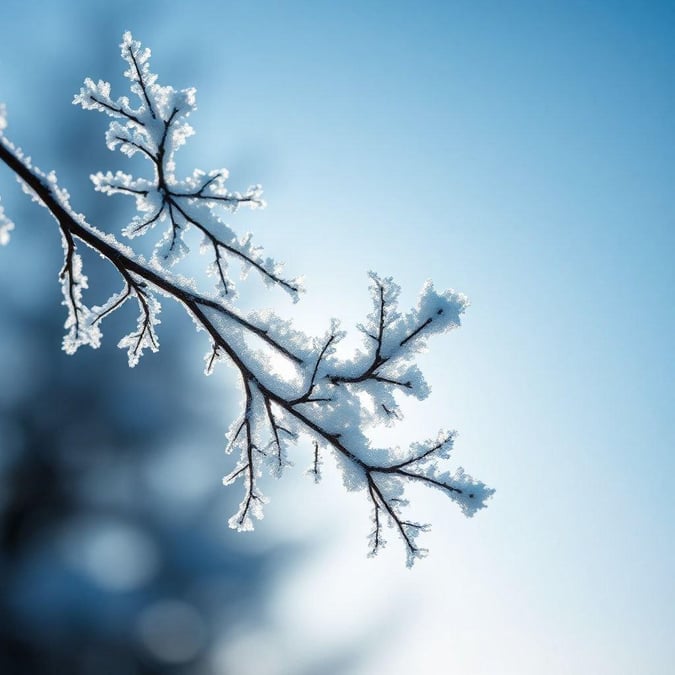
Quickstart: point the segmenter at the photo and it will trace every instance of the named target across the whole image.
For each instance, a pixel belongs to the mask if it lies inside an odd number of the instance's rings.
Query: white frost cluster
[[[69,354],[74,354],[80,346],[87,345],[95,349],[100,346],[102,337],[100,329],[91,311],[82,301],[82,291],[88,288],[88,277],[82,273],[82,257],[74,251],[65,237],[63,237],[63,243],[66,260],[60,276],[63,299],[62,303],[67,309],[67,316],[64,326],[67,331],[63,339],[63,350]]]
[[[493,491],[466,474],[461,468],[451,474],[443,469],[453,446],[454,432],[442,431],[435,437],[404,450],[372,447],[366,431],[379,423],[392,424],[402,418],[398,402],[400,393],[424,399],[430,391],[413,358],[423,348],[429,336],[457,327],[468,300],[462,295],[449,290],[438,294],[430,283],[425,284],[415,308],[402,314],[398,309],[399,287],[390,279],[370,273],[373,311],[359,328],[364,335],[365,347],[351,359],[339,359],[335,348],[345,334],[335,321],[323,338],[313,341],[273,314],[249,315],[249,320],[298,358],[295,364],[300,377],[280,379],[269,368],[268,350],[252,348],[230,317],[212,317],[249,373],[255,373],[245,381],[245,399],[243,415],[230,429],[228,451],[241,455],[236,468],[224,481],[227,485],[241,479],[246,487],[244,500],[230,524],[237,529],[250,529],[254,518],[262,517],[263,496],[258,491],[257,480],[265,467],[276,475],[287,465],[283,447],[303,435],[312,437],[315,450],[313,463],[307,472],[318,482],[324,453],[330,450],[343,476],[347,490],[366,491],[374,507],[374,528],[369,539],[373,555],[384,545],[383,527],[390,524],[405,542],[409,565],[427,553],[416,545],[416,539],[428,526],[403,518],[405,485],[419,482],[446,493],[469,517],[483,507]]]
[[[191,229],[197,229],[203,236],[202,250],[213,257],[206,271],[214,278],[216,290],[221,297],[235,298],[235,285],[228,272],[229,262],[233,260],[239,264],[243,278],[251,270],[256,271],[267,285],[280,287],[296,301],[302,289],[301,279],[285,279],[282,264],[262,255],[262,249],[253,245],[250,233],[238,237],[222,218],[224,213],[233,213],[244,205],[254,209],[265,207],[261,186],[253,185],[243,192],[230,191],[226,185],[228,174],[226,168],[208,172],[197,170],[182,180],[176,176],[175,151],[195,132],[186,119],[196,109],[194,89],[176,90],[169,86],[159,86],[157,76],[150,71],[150,51],[125,32],[120,51],[128,67],[124,74],[131,82],[131,90],[137,100],[133,105],[127,96],[111,98],[111,83],[87,79],[73,102],[87,109],[103,112],[113,118],[106,134],[107,145],[111,150],[118,149],[129,157],[139,154],[153,165],[153,178],[135,178],[124,172],[100,172],[91,176],[95,189],[106,194],[124,194],[135,198],[138,213],[123,230],[124,235],[131,238],[145,234],[158,225],[163,225],[163,233],[153,250],[156,263],[168,268],[180,261],[190,252],[184,236]]]
[[[4,210],[0,203],[0,246],[9,244],[10,233],[14,228],[14,223],[5,215]]]
[[[2,206],[0,203],[0,246],[6,245],[9,243],[10,233],[14,228],[14,224],[5,214]],[[7,126],[6,109],[4,104],[0,103],[0,142],[4,142],[3,133]]]

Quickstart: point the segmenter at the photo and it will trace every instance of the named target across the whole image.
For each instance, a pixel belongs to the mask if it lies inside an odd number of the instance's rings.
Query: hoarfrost
[[[88,287],[88,280],[82,271],[82,259],[75,251],[72,241],[65,235],[63,241],[65,256],[65,262],[60,274],[61,285],[63,297],[62,303],[67,309],[67,316],[64,326],[67,332],[63,339],[63,350],[69,354],[74,354],[80,346],[87,345],[93,348],[98,348],[101,343],[101,330],[93,319],[91,310],[82,303],[82,291]]]
[[[14,228],[14,224],[5,214],[2,204],[0,204],[0,246],[7,245],[10,239],[10,233]],[[0,121],[2,118],[0,115]]]
[[[323,336],[310,337],[270,310],[242,313],[233,306],[238,292],[230,274],[234,262],[243,281],[252,270],[266,285],[286,292],[295,303],[303,290],[302,277],[286,277],[282,264],[265,254],[248,233],[238,234],[228,221],[241,207],[264,208],[261,186],[253,185],[244,191],[230,190],[228,170],[193,171],[177,176],[176,152],[194,132],[187,119],[196,109],[195,90],[160,85],[150,66],[150,51],[125,32],[120,47],[132,96],[113,97],[111,84],[87,78],[73,101],[84,109],[102,112],[111,118],[106,134],[107,146],[129,157],[138,155],[149,161],[149,175],[137,177],[122,171],[97,172],[90,177],[95,190],[108,196],[123,195],[134,198],[137,212],[121,231],[130,240],[158,231],[150,261],[90,224],[70,206],[68,192],[60,186],[54,173],[44,174],[4,136],[6,121],[4,107],[0,106],[0,159],[15,170],[24,190],[55,217],[62,234],[65,261],[59,277],[66,310],[64,350],[73,354],[81,345],[100,346],[102,320],[131,300],[139,310],[136,328],[120,340],[118,346],[126,350],[130,367],[135,366],[145,350],[158,351],[157,330],[163,297],[178,301],[210,343],[204,362],[207,375],[221,359],[233,365],[240,375],[243,411],[227,432],[227,452],[237,457],[235,467],[222,481],[243,486],[244,496],[229,525],[240,531],[250,531],[268,501],[259,488],[259,477],[268,473],[278,477],[291,464],[287,450],[301,439],[308,440],[314,454],[307,473],[318,483],[326,456],[333,455],[347,490],[364,492],[372,510],[369,555],[374,555],[385,545],[384,528],[393,530],[405,547],[408,566],[427,554],[416,540],[429,526],[407,517],[406,487],[420,483],[446,494],[469,517],[482,508],[494,491],[459,469],[447,470],[456,434],[450,430],[405,449],[373,447],[369,433],[375,425],[394,425],[402,419],[400,399],[403,394],[423,401],[431,391],[414,359],[431,337],[459,326],[461,316],[468,304],[466,297],[451,290],[437,292],[430,281],[423,286],[416,306],[405,313],[398,308],[400,289],[393,279],[369,272],[372,309],[358,328],[364,338],[362,347],[346,358],[336,350],[346,333],[334,319]],[[123,287],[102,304],[89,308],[83,299],[88,282],[77,245],[84,244],[109,261],[120,276]],[[209,258],[206,269],[213,285],[203,294],[194,280],[175,272],[174,266],[190,253],[185,236],[191,229],[201,236],[200,252]],[[6,244],[13,225],[0,209],[0,244]]]

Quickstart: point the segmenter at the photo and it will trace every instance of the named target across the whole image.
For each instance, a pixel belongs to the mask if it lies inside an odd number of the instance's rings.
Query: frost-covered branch
[[[365,343],[349,360],[338,357],[336,348],[345,335],[335,320],[323,337],[313,340],[271,312],[244,313],[233,306],[236,290],[229,273],[230,262],[236,262],[244,273],[253,269],[268,286],[281,288],[296,302],[302,289],[300,279],[286,277],[281,266],[252,245],[250,233],[239,237],[223,219],[243,206],[264,207],[259,185],[238,193],[227,188],[228,171],[221,168],[207,173],[197,170],[184,179],[176,175],[175,152],[194,133],[186,118],[195,110],[195,91],[161,86],[149,66],[150,53],[127,33],[120,44],[133,97],[112,98],[109,83],[87,79],[74,101],[85,109],[101,111],[112,118],[106,136],[108,147],[131,157],[138,154],[150,163],[150,177],[134,177],[123,172],[100,172],[91,177],[96,190],[108,195],[118,194],[134,197],[138,213],[121,231],[128,238],[145,236],[157,226],[163,229],[148,261],[112,235],[102,232],[73,210],[54,173],[44,174],[5,137],[5,109],[0,107],[0,158],[16,175],[28,193],[51,213],[60,227],[65,258],[60,277],[67,314],[63,347],[70,354],[83,345],[100,346],[102,321],[133,298],[139,310],[136,328],[120,340],[119,347],[126,349],[130,366],[135,366],[145,349],[158,350],[161,300],[168,297],[180,303],[209,341],[205,371],[209,375],[218,361],[227,359],[239,372],[244,399],[241,415],[230,427],[228,449],[240,458],[224,483],[242,482],[245,495],[229,526],[239,530],[251,530],[267,501],[258,483],[265,470],[278,477],[289,464],[288,448],[302,438],[310,438],[313,454],[309,474],[319,482],[324,454],[331,451],[342,471],[346,488],[363,491],[372,506],[371,555],[385,544],[384,529],[387,525],[403,540],[409,565],[426,553],[415,541],[428,526],[407,518],[406,487],[417,483],[436,489],[455,501],[468,517],[483,507],[493,491],[458,469],[452,474],[446,468],[455,434],[448,431],[406,450],[373,447],[366,432],[376,424],[391,424],[403,418],[398,400],[402,394],[424,399],[430,390],[414,360],[430,336],[458,327],[467,299],[453,291],[437,292],[430,282],[425,285],[415,308],[402,314],[398,309],[399,287],[390,279],[370,273],[373,310],[359,327]],[[83,293],[89,286],[78,247],[87,245],[110,263],[120,276],[121,289],[100,306],[88,307]],[[194,282],[174,272],[174,266],[190,252],[184,236],[191,228],[202,235],[202,252],[211,256],[208,271],[215,278],[211,291],[199,292]],[[12,225],[0,207],[0,244],[7,244]],[[275,359],[286,361],[294,374],[283,378],[271,365]]]

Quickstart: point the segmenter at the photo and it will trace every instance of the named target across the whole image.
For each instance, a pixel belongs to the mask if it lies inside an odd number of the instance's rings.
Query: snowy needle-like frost
[[[243,274],[253,269],[268,286],[281,289],[297,301],[302,288],[300,279],[287,277],[278,261],[263,256],[248,232],[239,236],[225,220],[241,207],[264,207],[260,185],[241,191],[229,190],[227,169],[195,170],[181,178],[174,155],[194,132],[187,119],[195,111],[195,90],[160,85],[150,68],[150,51],[126,33],[120,47],[132,96],[113,97],[110,83],[88,79],[73,101],[84,109],[102,112],[112,118],[105,137],[108,147],[130,157],[138,155],[149,162],[149,175],[136,177],[124,172],[100,172],[92,176],[95,189],[107,195],[125,195],[134,198],[138,212],[121,231],[129,240],[160,230],[149,262],[111,235],[98,230],[71,208],[67,192],[59,186],[54,173],[44,174],[7,139],[5,108],[0,106],[0,159],[15,173],[27,193],[53,215],[61,231],[65,258],[60,277],[66,313],[64,350],[73,354],[81,345],[100,346],[102,321],[131,299],[140,311],[136,327],[119,342],[133,367],[146,349],[157,352],[159,315],[163,297],[178,301],[210,342],[204,371],[210,375],[216,362],[228,359],[240,373],[243,395],[242,412],[228,431],[228,450],[239,458],[224,484],[242,483],[244,496],[229,525],[238,530],[251,530],[268,500],[259,489],[259,478],[265,470],[279,477],[290,463],[287,450],[301,439],[308,439],[313,452],[308,474],[319,483],[327,452],[336,459],[347,489],[363,491],[371,506],[370,554],[375,554],[385,545],[384,530],[391,527],[404,544],[408,566],[427,553],[416,540],[429,526],[407,517],[406,487],[420,483],[448,495],[468,517],[483,508],[493,491],[460,469],[447,469],[455,433],[446,431],[403,450],[372,447],[367,431],[377,424],[395,425],[401,418],[400,395],[426,399],[430,390],[414,359],[431,336],[458,327],[468,300],[452,290],[437,292],[429,281],[423,288],[416,306],[407,312],[398,309],[399,288],[392,279],[369,273],[372,310],[360,326],[364,346],[349,359],[339,358],[336,348],[345,335],[335,319],[321,338],[308,337],[271,311],[244,314],[235,308],[236,288],[229,274],[234,261]],[[83,297],[88,285],[78,247],[82,243],[106,258],[119,274],[121,288],[100,306],[87,307]],[[175,274],[173,266],[190,253],[184,234],[191,229],[200,232],[203,252],[211,258],[206,269],[215,282],[207,292],[198,292],[195,281]],[[0,207],[0,244],[7,244],[12,225]],[[285,360],[292,377],[278,375],[271,360]]]

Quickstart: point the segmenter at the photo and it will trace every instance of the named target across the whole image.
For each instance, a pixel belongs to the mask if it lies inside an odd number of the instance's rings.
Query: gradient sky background
[[[284,581],[269,598],[269,623],[249,630],[222,658],[240,675],[299,672],[310,657],[357,645],[366,651],[354,674],[440,672],[462,675],[671,674],[675,660],[675,497],[673,492],[675,383],[675,5],[670,2],[270,2],[36,2],[4,0],[0,28],[0,99],[9,107],[10,135],[45,169],[59,168],[59,157],[50,153],[51,136],[84,113],[69,105],[83,78],[123,70],[116,45],[127,28],[153,50],[153,69],[166,84],[198,87],[197,135],[180,154],[184,169],[229,167],[235,189],[262,182],[269,207],[233,218],[293,273],[305,274],[309,293],[295,309],[282,297],[258,296],[317,334],[334,315],[352,327],[369,309],[366,270],[394,276],[411,304],[425,279],[466,292],[472,302],[461,330],[434,341],[421,363],[434,391],[426,403],[413,405],[393,441],[404,444],[449,426],[460,431],[454,461],[498,490],[488,509],[469,522],[439,495],[413,494],[418,516],[433,522],[429,558],[407,572],[402,551],[392,534],[388,550],[377,560],[365,560],[368,507],[362,495],[345,495],[335,475],[318,488],[300,477],[308,455],[286,481],[270,484],[267,517],[246,545],[263,548],[276,539],[309,540],[306,557],[284,573]],[[81,175],[62,176],[76,207],[84,176],[101,166],[84,166]],[[2,202],[11,216],[11,177],[1,171]],[[0,251],[0,276],[17,263],[10,249]],[[103,143],[102,136],[80,142]]]

